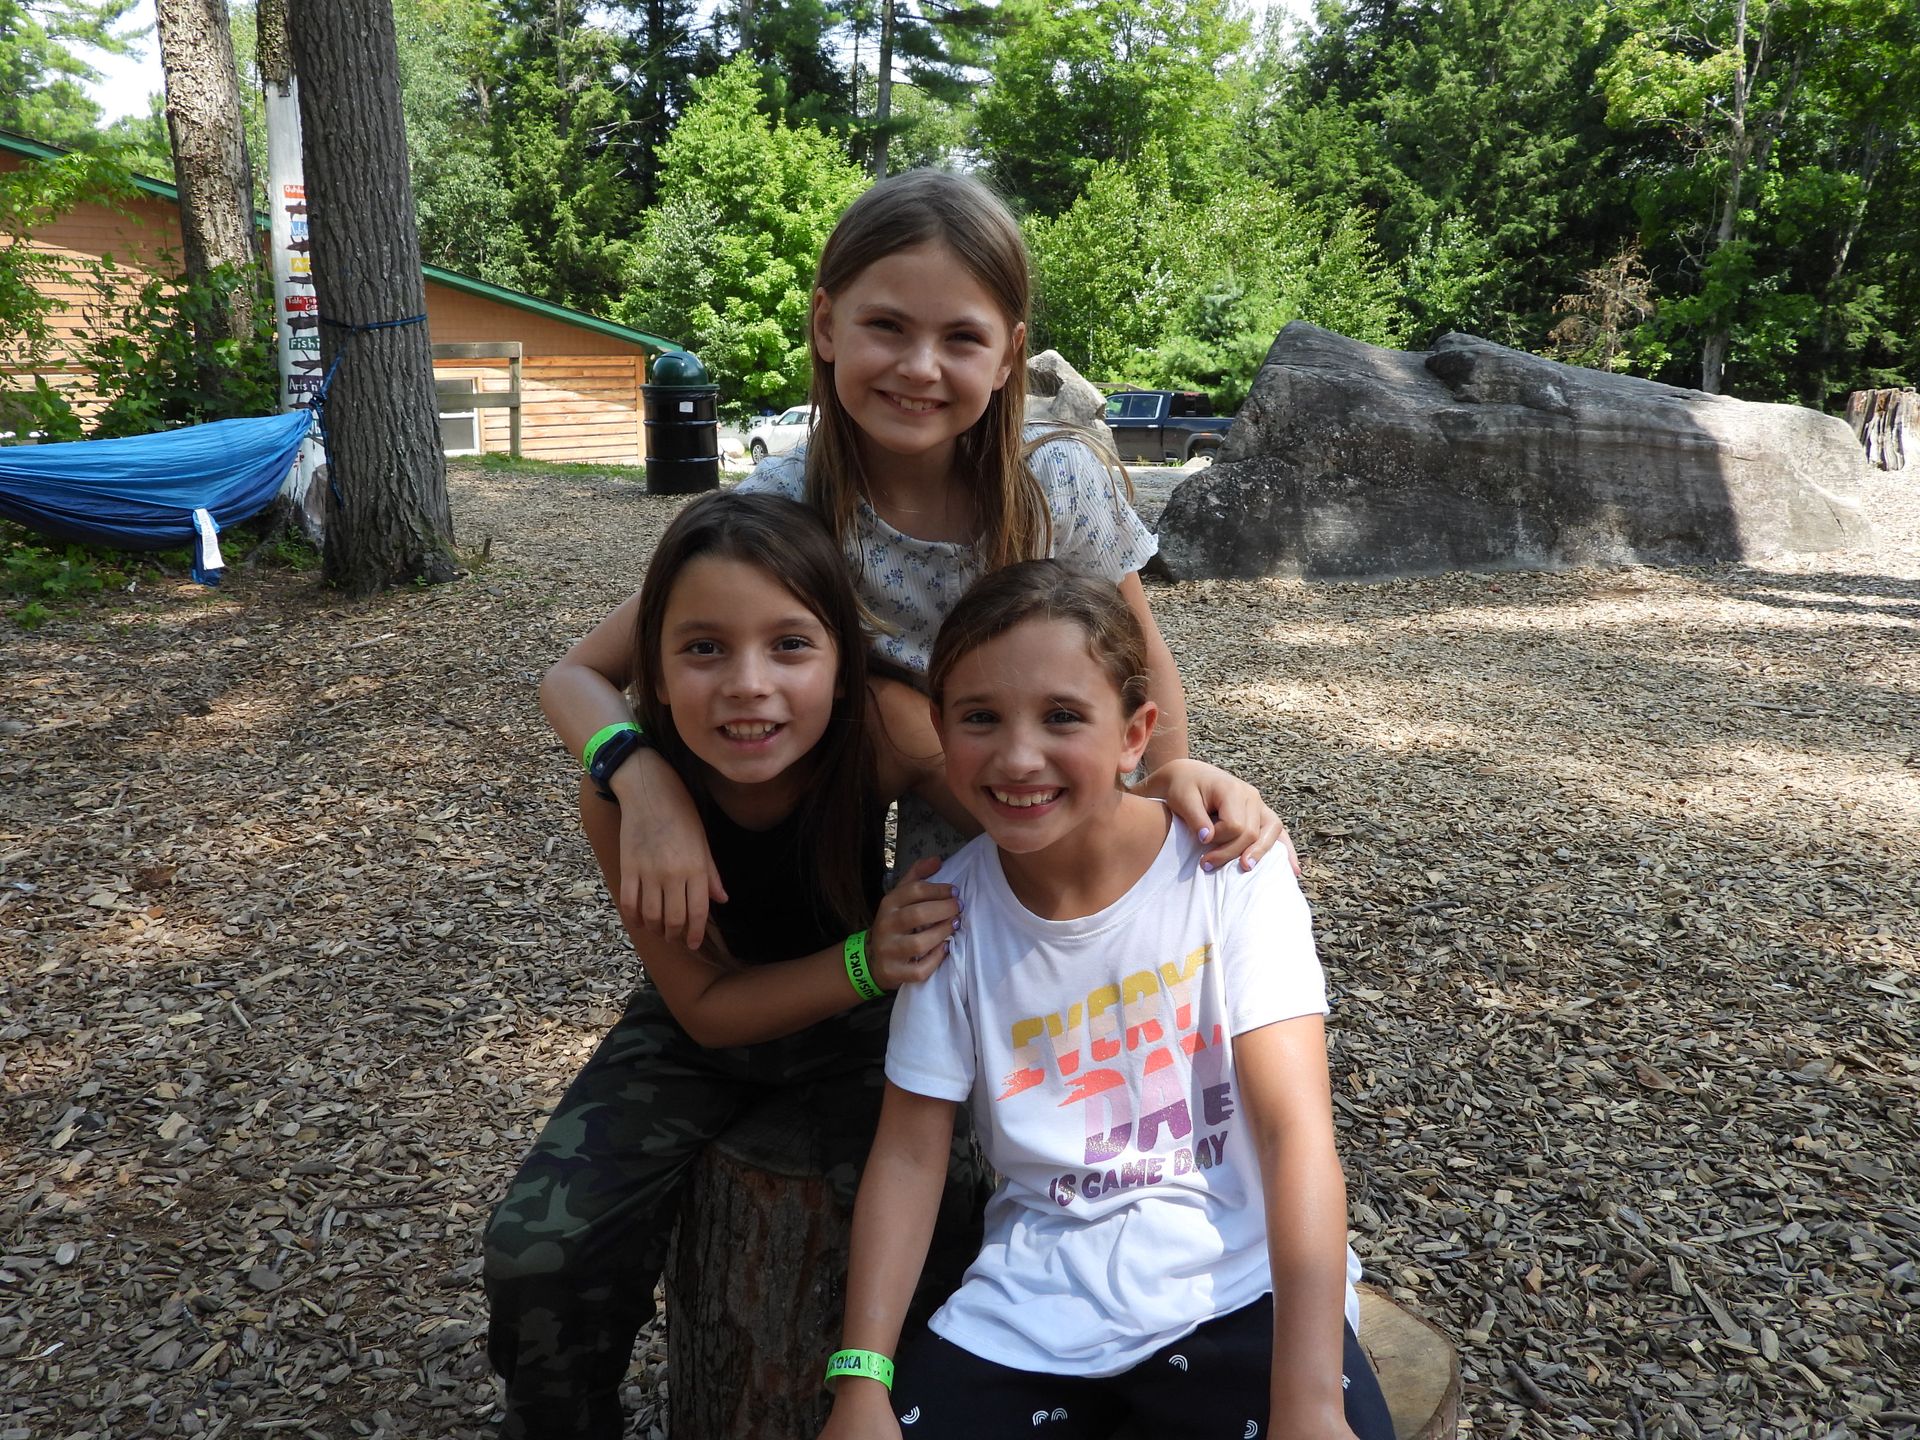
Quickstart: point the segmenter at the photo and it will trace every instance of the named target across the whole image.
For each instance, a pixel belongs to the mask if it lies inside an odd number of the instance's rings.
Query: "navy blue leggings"
[[[1267,1432],[1273,1330],[1271,1295],[1217,1318],[1118,1375],[1098,1378],[1025,1372],[982,1359],[923,1328],[911,1337],[899,1357],[892,1401],[907,1440],[987,1440],[1017,1436],[1049,1440],[1101,1440],[1123,1434],[1166,1440],[1260,1440]],[[1351,1327],[1345,1327],[1344,1367],[1345,1419],[1359,1440],[1395,1440],[1392,1422],[1377,1381]]]

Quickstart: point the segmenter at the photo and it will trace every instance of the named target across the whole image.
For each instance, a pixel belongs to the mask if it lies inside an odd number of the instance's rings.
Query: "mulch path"
[[[1196,750],[1259,783],[1295,825],[1336,999],[1332,1059],[1356,1246],[1374,1279],[1460,1340],[1473,1435],[1916,1437],[1920,1422],[1920,481],[1885,477],[1868,498],[1882,533],[1874,553],[1693,569],[1438,577],[1384,584],[1198,583],[1150,590],[1189,687]],[[539,670],[631,588],[674,504],[595,477],[528,478],[457,468],[453,488],[462,545],[490,554],[463,582],[343,605],[291,572],[239,571],[219,593],[166,582],[4,638],[0,681],[0,1440],[91,1435],[490,1436],[495,1426],[476,1245],[487,1212],[562,1087],[616,1013],[636,969],[573,821],[571,771],[535,706]],[[632,1377],[633,1435],[660,1434],[658,1336],[648,1336]]]

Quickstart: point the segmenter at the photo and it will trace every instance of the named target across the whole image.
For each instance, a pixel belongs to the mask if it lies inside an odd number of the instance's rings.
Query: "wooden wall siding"
[[[429,279],[426,290],[431,340],[442,343],[518,340],[523,344],[522,454],[526,457],[569,462],[636,464],[644,459],[641,394],[649,352],[639,345],[490,299],[472,295]],[[134,274],[129,293],[170,253],[180,253],[178,207],[160,198],[141,194],[113,208],[89,203],[37,231],[33,245],[74,266],[108,253]],[[95,300],[91,286],[77,280],[50,287],[64,304],[52,321],[57,335],[70,336],[82,330]],[[510,416],[502,409],[483,412],[486,453],[508,453]],[[49,369],[47,379],[68,389],[83,414],[96,406],[91,397],[76,392],[79,376],[63,369]],[[435,367],[444,376],[486,372],[486,362],[458,361]],[[0,153],[0,170],[14,170],[30,161]],[[487,388],[506,389],[505,361]],[[15,372],[0,355],[0,385]]]
[[[131,298],[167,254],[179,255],[181,244],[177,207],[156,197],[139,194],[117,202],[117,207],[87,202],[35,229],[32,248],[51,257],[66,275],[40,287],[60,303],[50,320],[57,355],[87,328],[88,311],[99,309],[103,299],[83,273],[83,266],[109,255],[127,276],[116,288],[115,301]],[[10,154],[0,154],[0,171],[15,171],[29,162]],[[0,367],[12,357],[0,357]]]
[[[646,353],[641,347],[620,339],[457,290],[428,278],[426,285],[431,339],[434,343],[482,342],[515,339],[523,344],[523,358],[590,356],[629,357]]]
[[[522,357],[522,457],[565,463],[639,464],[645,459],[640,387],[646,370],[644,355],[622,356],[564,356]],[[484,452],[506,454],[509,448],[510,415],[504,408],[481,412],[484,431]],[[473,362],[442,362],[435,371],[442,376],[479,374],[486,368]],[[483,388],[505,390],[505,365],[502,361],[487,378]]]

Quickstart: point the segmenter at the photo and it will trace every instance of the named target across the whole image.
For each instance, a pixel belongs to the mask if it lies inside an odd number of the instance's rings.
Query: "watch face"
[[[609,738],[596,753],[592,764],[589,768],[589,776],[597,782],[604,783],[625,759],[641,748],[643,743],[637,732],[623,731]]]

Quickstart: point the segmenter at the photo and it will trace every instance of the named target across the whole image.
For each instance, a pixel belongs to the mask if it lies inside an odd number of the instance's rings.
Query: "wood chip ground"
[[[1916,1437],[1920,1418],[1920,482],[1881,477],[1868,499],[1880,538],[1873,553],[1693,569],[1438,577],[1385,584],[1199,583],[1150,591],[1186,678],[1197,751],[1259,783],[1295,827],[1336,999],[1331,1048],[1355,1244],[1373,1278],[1459,1339],[1474,1436]],[[572,819],[573,778],[534,703],[541,668],[627,592],[675,503],[604,478],[518,478],[461,466],[452,482],[462,546],[491,555],[463,582],[343,605],[292,573],[238,570],[218,593],[164,582],[0,642],[0,1440],[142,1435],[488,1437],[498,1425],[476,1257],[483,1220],[562,1087],[615,1015],[636,971]],[[628,1386],[634,1436],[662,1435],[660,1336],[645,1336]]]

